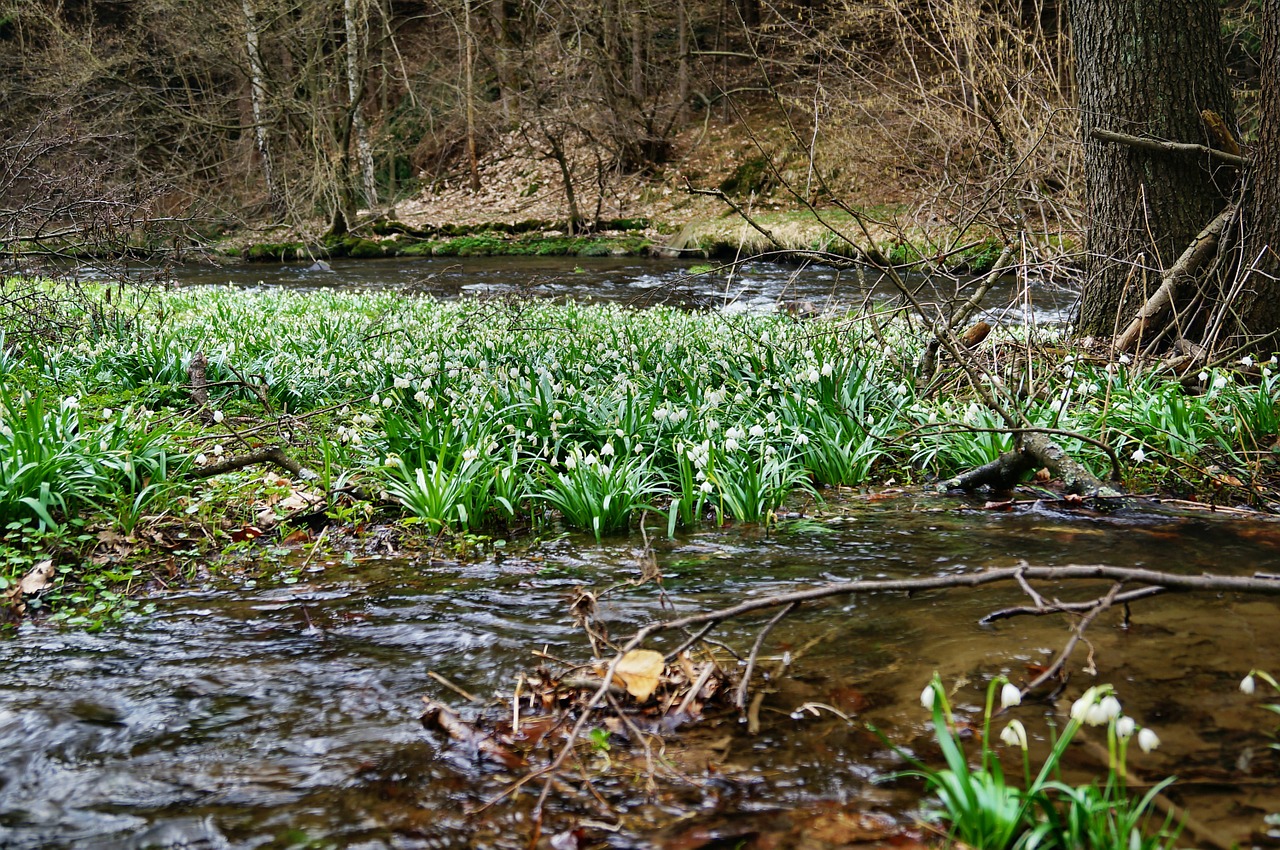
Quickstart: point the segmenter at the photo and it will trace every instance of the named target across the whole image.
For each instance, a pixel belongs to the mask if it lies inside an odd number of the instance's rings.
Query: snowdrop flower
[[[1239,686],[1240,691],[1247,695],[1252,695],[1255,693],[1256,685],[1253,673],[1252,672],[1242,680]]]
[[[1143,728],[1138,734],[1138,744],[1142,751],[1148,753],[1157,748],[1160,744],[1160,740],[1155,732],[1148,728]]]
[[[794,439],[794,443],[798,446],[806,446],[811,440],[802,432],[797,432]]]
[[[757,423],[750,428],[749,433],[751,437],[759,438],[764,436],[764,428]]]
[[[1213,386],[1214,389],[1221,389],[1225,387],[1229,380],[1226,375],[1219,375],[1214,379]]]
[[[710,481],[703,481],[699,488],[702,493],[707,494],[711,494],[714,488]]]
[[[1015,719],[1010,722],[1001,733],[1000,738],[1007,745],[1012,746],[1016,746],[1024,750],[1028,749],[1027,735],[1025,728],[1021,722]]]
[[[725,449],[730,452],[738,450],[740,448],[740,444],[737,439],[731,437],[725,440]]]
[[[1000,699],[1002,709],[1021,704],[1021,693],[1018,687],[1007,681],[1002,687]],[[1025,749],[1025,731],[1023,737],[1023,745]]]
[[[99,448],[100,452],[105,453],[109,450],[110,444],[108,440],[102,437],[99,442]]]
[[[79,408],[79,400],[77,396],[70,396],[64,399],[63,406],[69,410],[75,410]]]
[[[1087,725],[1096,726],[1105,725],[1109,719],[1106,706],[1099,702],[1089,706],[1082,721]]]
[[[1131,457],[1135,462],[1140,463],[1144,462],[1146,458],[1145,452],[1140,445],[1131,455]]]
[[[564,464],[565,468],[572,471],[577,465],[577,460],[574,454],[570,454],[565,457]]]
[[[1133,735],[1136,725],[1135,721],[1131,717],[1123,716],[1117,720],[1115,728],[1117,736],[1122,739],[1128,739]]]
[[[1207,371],[1201,371],[1198,375],[1198,380],[1202,383],[1207,382],[1210,376]]]
[[[379,393],[376,392],[372,394],[370,401],[374,406],[381,404],[381,398]]]
[[[920,701],[923,707],[927,710],[932,710],[936,698],[936,694],[933,685],[929,684],[922,692],[920,696]]]
[[[1120,364],[1125,365],[1129,364],[1131,361],[1131,357],[1125,353],[1121,353],[1117,359]]]
[[[1246,355],[1240,359],[1239,362],[1242,367],[1248,368],[1254,365],[1254,359],[1250,355]]]
[[[611,443],[605,443],[600,450],[600,455],[605,457],[609,456],[613,456],[615,454],[615,450]]]
[[[469,462],[475,460],[479,454],[478,450],[473,447],[469,447],[463,451],[462,456],[464,462]]]
[[[1117,698],[1112,695],[1108,695],[1101,700],[1098,705],[1106,719],[1108,721],[1120,716],[1121,710],[1121,706]]]
[[[213,453],[215,457],[222,457],[224,453],[224,447],[220,444],[215,444],[212,449],[212,453]]]
[[[385,408],[390,408],[395,400],[389,396],[382,400],[382,406]]]
[[[416,402],[421,405],[425,405],[427,401],[427,396],[424,391],[420,390],[413,397]]]
[[[406,378],[396,376],[393,381],[393,384],[396,389],[407,389],[410,385],[410,381]]]
[[[828,362],[823,364],[821,372],[822,376],[831,376],[833,372],[833,368],[832,364]]]
[[[1070,714],[1071,719],[1081,722],[1086,722],[1086,718],[1090,710],[1095,703],[1096,695],[1096,691],[1092,688],[1081,697],[1072,703]]]
[[[812,367],[805,376],[807,381],[811,383],[817,383],[820,379],[820,374],[818,370]]]
[[[114,412],[109,408],[104,408],[101,412],[101,417],[103,420],[107,420],[111,418]]]
[[[208,460],[207,456],[202,453],[196,456],[195,461],[196,465],[203,466],[207,464]]]

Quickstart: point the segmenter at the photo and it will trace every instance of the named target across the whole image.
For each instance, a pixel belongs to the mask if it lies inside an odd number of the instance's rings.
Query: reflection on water
[[[670,304],[736,311],[789,309],[801,312],[844,310],[867,303],[886,304],[899,296],[891,284],[872,270],[839,270],[819,265],[797,266],[758,262],[722,266],[715,263],[694,267],[670,261],[630,258],[511,257],[331,260],[326,271],[313,270],[309,263],[179,267],[172,276],[181,283],[281,286],[291,288],[388,288],[449,298],[463,296],[493,297],[510,295],[613,302],[644,306]],[[1047,282],[1036,282],[1029,292],[1011,277],[993,288],[983,302],[992,315],[1014,321],[1063,321],[1077,294]],[[953,304],[968,293],[970,278],[910,276],[918,298],[927,303]]]
[[[511,780],[420,726],[424,694],[475,712],[428,674],[433,671],[482,698],[511,694],[517,675],[544,662],[534,653],[580,661],[589,653],[566,608],[576,586],[602,590],[636,577],[638,537],[596,545],[572,536],[511,547],[505,558],[462,564],[412,555],[327,561],[305,586],[272,580],[288,563],[264,559],[258,587],[205,587],[158,597],[159,611],[120,630],[91,634],[27,625],[0,646],[0,844],[6,848],[141,847],[411,847],[522,846],[529,798],[469,815]],[[791,652],[791,676],[770,683],[761,735],[752,739],[733,721],[667,737],[668,756],[695,780],[651,805],[629,775],[602,780],[598,791],[615,806],[610,847],[653,846],[654,835],[672,835],[672,811],[726,819],[772,807],[800,807],[822,801],[901,814],[908,802],[871,780],[894,767],[891,753],[859,724],[871,719],[902,743],[928,753],[917,696],[934,669],[950,681],[968,677],[955,700],[963,706],[978,702],[983,678],[1004,671],[1017,679],[1061,648],[1071,624],[1055,617],[1011,619],[984,628],[976,620],[994,608],[1025,600],[1016,588],[831,600],[794,613],[770,635],[764,666]],[[664,586],[627,587],[602,597],[599,614],[616,637],[639,623],[835,579],[923,576],[1016,564],[1092,563],[1245,574],[1280,564],[1280,527],[1203,515],[1190,518],[1133,510],[1098,518],[1033,508],[1010,514],[984,513],[934,496],[904,496],[890,502],[833,506],[823,521],[794,522],[766,535],[754,527],[711,529],[654,545]],[[1130,714],[1157,729],[1165,743],[1159,752],[1130,758],[1136,768],[1180,775],[1186,802],[1234,840],[1244,840],[1266,812],[1280,809],[1266,712],[1235,690],[1250,666],[1280,670],[1274,601],[1226,597],[1170,595],[1135,604],[1127,629],[1120,611],[1100,616],[1072,665],[1071,695],[1097,680],[1115,683]],[[552,797],[548,829],[579,816],[604,817],[591,800],[568,789]],[[760,621],[723,625],[715,634],[745,655]],[[826,704],[858,718],[852,726],[830,713],[791,717],[804,703]],[[1018,708],[1029,729],[1044,731],[1045,704]]]

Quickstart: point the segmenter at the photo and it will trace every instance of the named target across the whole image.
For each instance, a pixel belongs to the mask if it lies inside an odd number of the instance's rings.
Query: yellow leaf
[[[633,650],[625,654],[616,668],[616,678],[621,680],[628,692],[640,702],[646,701],[658,686],[664,667],[663,654],[650,650]]]

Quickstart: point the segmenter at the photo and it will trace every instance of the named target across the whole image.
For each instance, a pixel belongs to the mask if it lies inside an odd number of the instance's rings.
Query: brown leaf
[[[38,563],[25,575],[19,584],[19,592],[24,595],[33,595],[46,589],[51,583],[56,571],[51,560],[46,560]]]
[[[637,649],[625,654],[615,669],[616,678],[621,680],[627,691],[641,703],[647,701],[659,684],[664,667],[663,655],[657,651]]]

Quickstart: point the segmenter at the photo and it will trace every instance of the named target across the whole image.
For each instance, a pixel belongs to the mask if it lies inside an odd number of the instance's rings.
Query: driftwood
[[[1104,142],[1117,144],[1163,154],[1186,154],[1203,155],[1238,168],[1248,164],[1249,160],[1245,157],[1198,144],[1180,143],[1142,137],[1096,128],[1090,132],[1091,138]]]
[[[1160,285],[1142,306],[1135,317],[1113,343],[1116,351],[1133,351],[1152,322],[1173,307],[1173,297],[1178,287],[1191,279],[1194,275],[1216,252],[1220,237],[1234,211],[1234,206],[1230,205],[1196,236],[1196,237],[1174,264],[1163,274]]]
[[[281,447],[275,446],[232,457],[188,472],[187,477],[194,480],[202,480],[261,463],[269,463],[283,469],[304,480],[312,480],[318,477],[317,473],[305,467],[287,455]]]

